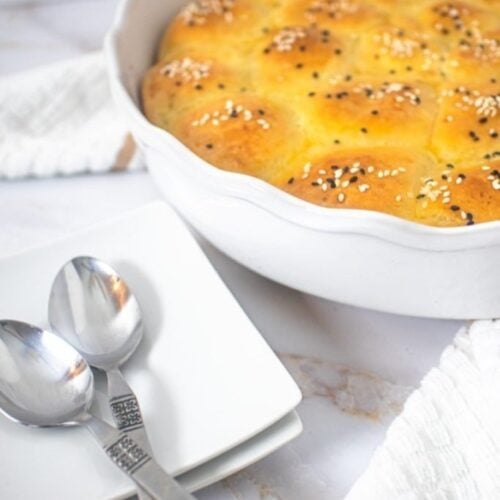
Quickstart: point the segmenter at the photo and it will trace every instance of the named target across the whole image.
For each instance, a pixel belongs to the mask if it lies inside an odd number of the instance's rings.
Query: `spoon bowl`
[[[52,286],[49,302],[49,321],[53,329],[57,332],[86,358],[89,364],[106,372],[108,389],[108,396],[112,417],[119,431],[126,433],[144,452],[152,456],[152,450],[145,428],[141,410],[138,400],[119,368],[133,353],[143,336],[143,326],[141,309],[135,297],[125,282],[111,266],[93,257],[84,256],[74,258],[63,266],[57,275]],[[171,477],[162,471],[163,486],[172,500],[193,500],[192,496],[187,492]],[[140,488],[138,492],[140,500],[150,500],[150,491]]]
[[[98,442],[111,460],[124,472],[153,500],[187,500],[192,499],[191,495],[183,491],[178,485],[144,449],[128,435],[119,431],[92,414],[91,408],[94,394],[93,376],[90,368],[81,355],[70,345],[54,334],[36,327],[16,321],[0,320],[0,412],[15,422],[36,427],[46,427],[70,425],[81,425],[87,428]]]
[[[49,317],[51,326],[86,358],[90,365],[105,370],[111,369],[121,365],[130,357],[142,339],[143,333],[142,313],[138,302],[128,286],[111,266],[93,257],[84,256],[73,259],[64,265],[56,276],[51,291],[49,303]]]
[[[26,425],[40,427],[67,425],[76,425],[90,409],[94,394],[94,388],[92,371],[83,357],[71,346],[53,333],[17,321],[3,320],[0,323],[0,411],[13,420]]]

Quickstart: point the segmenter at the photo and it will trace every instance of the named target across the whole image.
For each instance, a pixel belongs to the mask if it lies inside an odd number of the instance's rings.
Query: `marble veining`
[[[403,404],[411,392],[413,388],[396,384],[386,380],[375,374],[356,370],[347,366],[339,365],[321,359],[308,357],[296,354],[280,354],[281,359],[301,388],[304,398],[314,397],[325,398],[341,411],[350,415],[378,420],[393,416],[400,412]]]

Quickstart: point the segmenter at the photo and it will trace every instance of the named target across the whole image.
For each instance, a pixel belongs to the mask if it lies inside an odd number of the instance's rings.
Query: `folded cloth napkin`
[[[92,53],[66,62],[54,64],[7,77],[0,80],[0,178],[15,178],[27,176],[44,176],[141,168],[143,163],[127,130],[115,109],[111,98],[103,53]]]
[[[387,432],[385,441],[375,453],[367,470],[358,480],[345,500],[389,500],[393,499],[416,500],[455,500],[500,499],[500,321],[478,321],[459,332],[452,345],[443,353],[439,367],[430,371],[416,391],[408,399],[401,415],[397,417]]]

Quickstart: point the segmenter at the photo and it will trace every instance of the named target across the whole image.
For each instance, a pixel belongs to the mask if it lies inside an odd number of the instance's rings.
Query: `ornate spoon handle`
[[[146,451],[127,434],[119,431],[93,415],[89,415],[82,422],[100,444],[106,453],[117,466],[128,475],[155,500],[194,500],[193,496],[188,493],[169,475],[159,465]]]

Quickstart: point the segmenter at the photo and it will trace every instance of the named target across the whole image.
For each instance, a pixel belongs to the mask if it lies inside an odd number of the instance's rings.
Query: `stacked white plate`
[[[298,387],[232,296],[178,216],[164,203],[156,202],[108,223],[76,234],[47,246],[0,260],[0,318],[17,319],[47,327],[47,302],[51,283],[59,267],[75,255],[93,255],[110,263],[130,284],[142,306],[146,328],[144,340],[131,360],[124,366],[124,374],[139,397],[156,458],[190,490],[196,490],[241,469],[270,453],[299,434],[302,427],[294,409],[302,398]],[[78,428],[38,429],[25,428],[0,416],[0,466],[2,473],[0,496],[3,500],[14,499],[88,500],[126,496],[134,492],[134,484],[112,464],[86,431]],[[106,416],[107,408],[103,378],[97,376],[97,407]]]

